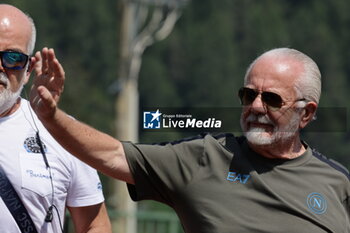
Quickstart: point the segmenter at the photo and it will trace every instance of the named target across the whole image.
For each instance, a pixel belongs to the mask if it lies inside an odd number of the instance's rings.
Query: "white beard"
[[[266,132],[265,128],[256,127],[252,127],[247,130],[241,116],[241,125],[244,134],[247,139],[251,144],[256,145],[263,146],[272,145],[276,143],[282,143],[292,138],[299,129],[299,117],[296,112],[292,117],[290,123],[281,128],[279,128],[271,121],[267,115],[255,115],[251,114],[247,117],[246,121],[248,122],[253,121],[272,125],[273,127],[272,132]]]
[[[11,84],[8,79],[6,74],[4,73],[0,73],[0,80],[1,82],[6,84],[6,89],[0,91],[0,114],[4,113],[6,111],[12,107],[16,102],[18,98],[19,98],[24,85],[23,84],[23,80],[20,84],[20,86],[16,92],[12,92],[11,89]]]

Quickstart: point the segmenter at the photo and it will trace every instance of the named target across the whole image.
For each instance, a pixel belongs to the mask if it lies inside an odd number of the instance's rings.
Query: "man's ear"
[[[26,71],[25,80],[24,84],[26,84],[29,80],[31,73],[32,72],[36,61],[34,57],[30,57],[29,61],[28,62],[28,66]]]
[[[312,121],[316,113],[317,108],[318,104],[312,101],[307,103],[303,109],[301,119],[299,125],[300,129],[302,129],[306,127],[308,123]]]
[[[33,71],[35,63],[36,63],[36,58],[34,57],[30,57],[29,61],[28,64],[29,62],[27,69],[27,73],[29,73],[29,74]]]

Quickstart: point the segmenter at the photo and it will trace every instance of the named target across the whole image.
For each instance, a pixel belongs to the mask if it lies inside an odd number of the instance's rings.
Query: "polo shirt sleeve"
[[[127,160],[135,182],[135,185],[128,184],[129,194],[134,201],[143,200],[154,200],[171,205],[174,196],[179,197],[181,190],[185,189],[186,185],[190,183],[195,177],[200,166],[201,161],[204,152],[202,139],[196,139],[175,144],[157,145],[143,145],[124,142],[123,145]]]

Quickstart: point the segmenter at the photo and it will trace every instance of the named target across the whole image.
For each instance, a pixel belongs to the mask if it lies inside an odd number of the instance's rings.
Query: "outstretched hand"
[[[57,59],[55,53],[53,49],[43,48],[41,52],[37,52],[32,60],[34,65],[34,69],[35,77],[31,88],[30,95],[30,102],[32,107],[36,113],[40,118],[48,118],[53,117],[57,109],[57,105],[64,88],[65,73],[63,68]]]

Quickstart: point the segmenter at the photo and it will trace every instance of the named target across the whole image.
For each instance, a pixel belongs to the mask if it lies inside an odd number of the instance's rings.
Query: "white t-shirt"
[[[14,113],[6,117],[0,118],[0,164],[22,201],[30,215],[38,231],[44,233],[57,232],[61,232],[59,224],[59,218],[55,210],[53,210],[53,220],[50,224],[44,221],[47,211],[52,202],[52,188],[48,169],[46,167],[43,156],[40,152],[39,147],[35,140],[36,126],[39,130],[40,138],[43,143],[51,170],[54,189],[53,203],[59,211],[59,215],[63,224],[66,205],[72,207],[77,207],[94,205],[104,201],[101,183],[96,171],[73,156],[66,151],[57,143],[40,122],[26,100],[22,99],[20,108]],[[16,223],[8,209],[0,197],[0,233],[19,233],[20,231]]]

